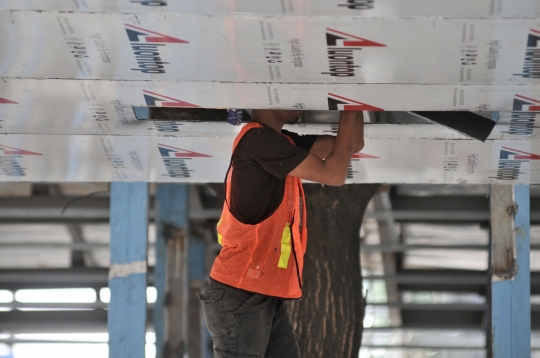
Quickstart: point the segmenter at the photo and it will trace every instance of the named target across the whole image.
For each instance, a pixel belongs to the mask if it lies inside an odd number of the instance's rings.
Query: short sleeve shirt
[[[300,135],[284,130],[280,133],[286,134],[293,140],[294,144],[290,143],[288,139],[272,128],[266,127],[252,128],[242,137],[235,150],[232,157],[233,173],[232,171],[230,210],[237,220],[246,224],[257,224],[270,216],[279,206],[283,197],[285,185],[285,177],[294,169],[309,155],[309,152],[318,135]]]

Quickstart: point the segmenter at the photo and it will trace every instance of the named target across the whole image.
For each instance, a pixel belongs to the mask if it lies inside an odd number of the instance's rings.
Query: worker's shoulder
[[[299,136],[299,134],[298,133],[283,129],[279,132],[272,128],[271,127],[263,126],[264,127],[259,127],[253,128],[247,131],[246,134],[256,135],[261,136],[270,136],[279,137],[283,138],[284,135],[291,136]]]
[[[291,143],[289,141],[286,137],[272,128],[268,127],[259,127],[248,130],[243,137],[238,145],[238,152],[247,152],[251,156],[258,155],[263,152],[274,151],[278,148],[284,148],[289,147]]]
[[[246,135],[251,134],[251,135],[260,134],[265,134],[274,132],[277,133],[274,129],[266,126],[261,126],[263,127],[256,127],[249,129],[246,133]]]
[[[248,130],[244,136],[253,140],[260,141],[274,141],[282,139],[286,140],[282,134],[290,134],[290,132],[284,131],[281,133],[277,132],[274,128],[266,127],[259,127]]]
[[[249,151],[256,147],[264,146],[268,143],[274,142],[274,133],[278,133],[271,128],[267,127],[258,127],[256,128],[252,128],[245,132],[238,144],[238,151]]]

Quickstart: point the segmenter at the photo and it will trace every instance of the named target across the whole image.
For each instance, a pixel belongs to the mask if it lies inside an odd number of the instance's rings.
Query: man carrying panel
[[[218,241],[223,247],[215,261],[210,274],[210,281],[204,293],[198,296],[204,303],[205,318],[214,343],[214,356],[220,358],[252,357],[269,358],[300,358],[300,350],[294,331],[286,300],[302,298],[302,279],[303,259],[307,242],[305,202],[302,185],[302,179],[338,187],[344,184],[352,155],[364,147],[362,112],[342,112],[337,136],[299,135],[282,129],[283,125],[297,123],[302,111],[252,110],[252,121],[243,127],[234,142],[231,162],[225,181],[226,198],[221,218],[217,225]]]

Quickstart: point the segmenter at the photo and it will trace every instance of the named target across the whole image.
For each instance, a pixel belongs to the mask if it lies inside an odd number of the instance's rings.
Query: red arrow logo
[[[386,45],[359,37],[330,28],[326,28],[327,32],[327,44],[330,46],[358,47],[386,47]]]
[[[20,149],[6,146],[2,145],[0,145],[0,151],[3,151],[5,155],[43,155],[40,153],[38,153]]]
[[[352,158],[357,159],[380,159],[380,157],[375,156],[363,153],[356,153],[352,155]]]
[[[12,101],[7,99],[1,98],[0,99],[0,104],[18,104],[18,102]]]
[[[173,107],[185,107],[200,108],[197,105],[166,96],[162,95],[147,90],[143,90],[144,94],[146,103],[150,106]]]
[[[328,92],[328,102],[329,110],[334,110],[357,111],[384,111],[384,109],[380,108],[364,103],[347,98],[334,94]]]
[[[162,157],[174,157],[181,158],[204,157],[210,157],[212,156],[208,155],[179,148],[166,145],[162,144],[158,144],[159,149]]]
[[[129,24],[124,25],[128,27],[126,30],[131,41],[138,41],[138,36],[144,36],[146,42],[151,43],[189,43],[188,41],[180,39],[149,30]]]

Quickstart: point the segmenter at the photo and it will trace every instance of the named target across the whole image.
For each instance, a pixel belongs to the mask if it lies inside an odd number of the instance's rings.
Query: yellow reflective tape
[[[223,238],[221,234],[218,233],[217,235],[218,239],[218,244],[222,246],[223,246],[222,241]]]
[[[223,246],[222,241],[223,237],[222,236],[219,232],[220,231],[218,231],[217,235],[218,239],[218,245],[219,243],[222,247]],[[221,217],[216,226],[217,231],[218,229],[219,230],[219,227],[223,219]]]
[[[283,231],[281,241],[281,254],[279,259],[278,266],[280,268],[286,268],[288,267],[288,263],[291,252],[291,233],[290,224],[286,222],[286,225]]]

